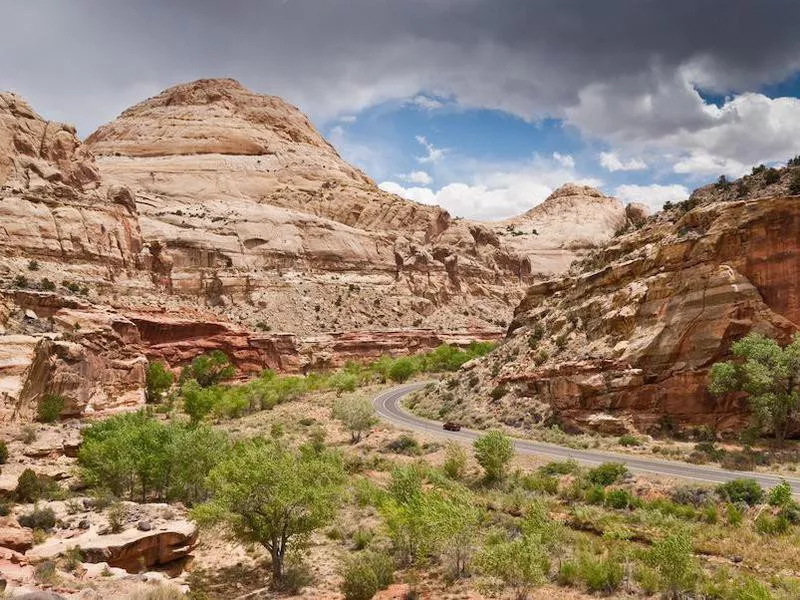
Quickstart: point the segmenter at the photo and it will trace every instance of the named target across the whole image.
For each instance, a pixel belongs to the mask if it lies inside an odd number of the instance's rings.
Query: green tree
[[[259,543],[271,553],[272,561],[273,586],[279,587],[283,582],[285,560],[289,551],[305,546],[311,533],[330,522],[334,516],[341,497],[345,473],[339,456],[327,452],[295,451],[288,450],[275,440],[253,439],[237,444],[224,460],[212,469],[207,481],[213,499],[193,511],[194,518],[203,525],[223,525],[235,539],[245,543]]]
[[[417,368],[413,359],[404,357],[403,358],[399,358],[394,361],[388,371],[389,378],[393,381],[402,383],[406,381],[417,372]]]
[[[513,445],[511,439],[500,431],[495,430],[487,433],[476,439],[473,445],[476,459],[485,472],[487,480],[492,481],[499,481],[503,479],[505,475],[507,465],[514,455]]]
[[[166,367],[164,363],[160,361],[156,361],[148,364],[146,375],[146,401],[149,403],[156,403],[161,401],[165,392],[170,389],[174,381],[174,376]]]
[[[732,345],[731,350],[736,360],[716,363],[712,368],[709,389],[712,394],[718,395],[730,392],[742,391],[748,393],[754,414],[760,426],[773,432],[778,445],[782,445],[790,422],[797,414],[800,397],[797,389],[800,384],[800,333],[787,347],[781,348],[776,341],[758,333],[751,333]]]
[[[362,435],[378,422],[373,404],[369,398],[357,396],[343,399],[336,402],[332,411],[333,417],[341,421],[344,427],[351,433],[351,443],[358,443],[361,439]]]
[[[235,368],[231,363],[227,355],[223,352],[219,350],[215,350],[209,353],[201,355],[195,358],[190,365],[185,368],[181,374],[181,379],[185,381],[192,379],[196,380],[199,385],[204,388],[213,386],[227,379],[230,379],[236,372]]]
[[[43,398],[40,401],[37,408],[37,416],[39,421],[45,423],[53,423],[59,420],[61,414],[64,408],[65,402],[64,397],[58,394],[45,394]]]
[[[184,410],[190,418],[192,424],[196,425],[205,419],[214,410],[220,399],[221,393],[220,388],[214,387],[208,388],[204,388],[195,380],[190,380],[181,387],[181,395],[183,398],[183,404]]]

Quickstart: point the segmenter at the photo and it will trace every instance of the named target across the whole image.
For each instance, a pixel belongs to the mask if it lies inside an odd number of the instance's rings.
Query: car
[[[457,423],[450,421],[443,423],[443,429],[447,431],[452,431],[456,432],[461,430],[461,425]]]

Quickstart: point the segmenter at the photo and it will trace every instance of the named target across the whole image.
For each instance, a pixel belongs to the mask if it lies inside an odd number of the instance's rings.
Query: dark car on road
[[[450,421],[443,423],[443,429],[447,431],[454,431],[456,432],[461,430],[461,425],[457,423]]]

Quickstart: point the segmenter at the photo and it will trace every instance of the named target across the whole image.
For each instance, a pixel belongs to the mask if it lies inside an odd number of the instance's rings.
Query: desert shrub
[[[751,506],[761,503],[764,498],[764,491],[759,484],[755,480],[747,478],[741,478],[717,486],[716,490],[721,499],[734,503],[743,502]]]
[[[34,260],[30,260],[27,267],[29,271],[38,271],[40,267],[38,261]]]
[[[605,504],[610,507],[616,509],[626,509],[634,507],[641,504],[639,500],[628,491],[623,489],[613,489],[606,492],[605,497]]]
[[[9,456],[9,452],[7,444],[4,440],[0,440],[0,465],[6,464]]]
[[[758,515],[755,521],[754,525],[757,532],[766,535],[780,535],[786,533],[790,527],[789,519],[784,514],[780,514],[773,516],[767,512],[763,512]]]
[[[385,445],[385,449],[390,452],[397,454],[401,454],[411,456],[417,456],[421,454],[421,447],[419,443],[412,435],[406,434],[402,434],[397,438],[389,442]]]
[[[556,577],[557,584],[564,586],[576,586],[579,581],[579,572],[577,563],[572,560],[567,560],[562,562]]]
[[[744,513],[744,509],[741,505],[732,503],[727,503],[725,507],[726,511],[726,519],[729,525],[736,527],[740,526],[743,520]]]
[[[590,470],[587,474],[587,481],[595,485],[606,486],[612,485],[628,474],[628,470],[625,464],[609,462],[601,464],[597,467]]]
[[[671,494],[672,501],[683,505],[690,505],[699,507],[713,501],[713,495],[714,493],[712,489],[704,486],[688,485],[681,485],[672,489]]]
[[[768,503],[773,506],[780,507],[788,506],[793,500],[793,496],[791,486],[787,481],[782,479],[781,482],[771,489],[769,491],[767,495]]]
[[[352,392],[356,390],[359,384],[359,379],[355,374],[340,372],[333,375],[328,378],[328,385],[340,395],[345,392]]]
[[[25,503],[36,502],[43,496],[45,489],[45,484],[32,469],[26,468],[19,477],[15,490],[15,496],[18,502]]]
[[[473,445],[475,456],[478,462],[484,470],[487,481],[498,481],[504,478],[507,466],[514,455],[513,443],[510,438],[501,432],[495,430],[487,433],[476,439]]]
[[[65,403],[63,396],[55,394],[45,394],[38,404],[37,415],[39,421],[45,423],[51,423],[55,422],[59,419]]]
[[[558,491],[559,485],[559,479],[553,476],[549,476],[541,473],[537,473],[534,475],[523,475],[520,481],[523,488],[528,491],[543,493],[551,495],[555,495]]]
[[[46,560],[37,564],[34,570],[34,577],[37,582],[52,584],[55,580],[57,576],[56,565],[54,561],[50,560]]]
[[[735,451],[731,452],[724,452],[721,457],[720,462],[720,466],[725,469],[730,470],[749,471],[755,469],[756,463],[753,454],[747,451]]]
[[[363,550],[370,544],[374,537],[374,532],[371,530],[359,527],[352,535],[352,541],[355,550]]]
[[[343,578],[341,590],[347,600],[370,600],[379,590],[384,589],[392,583],[394,566],[390,557],[382,553],[370,552],[363,552],[347,560],[342,574]]]
[[[697,572],[697,565],[693,554],[691,540],[686,534],[678,533],[669,536],[653,545],[647,556],[649,564],[659,573],[664,590],[673,597],[692,588]]]
[[[501,384],[492,389],[490,393],[491,400],[497,401],[504,397],[508,392],[507,388]]]
[[[612,593],[620,588],[625,573],[622,564],[614,556],[596,556],[586,553],[580,556],[577,563],[577,571],[578,579],[582,581],[590,592]]]
[[[764,174],[764,180],[767,185],[771,185],[780,181],[780,173],[777,169],[773,168],[768,168]]]
[[[595,485],[597,486],[592,486],[585,491],[583,498],[586,503],[591,504],[605,504],[606,492],[603,486]]]
[[[643,443],[638,438],[632,435],[628,434],[624,434],[618,439],[618,443],[623,446],[628,447],[640,446]]]
[[[143,584],[134,589],[132,592],[124,597],[124,600],[186,600],[187,597],[180,588],[174,585],[160,583],[156,585],[150,584]]]
[[[116,502],[109,507],[107,513],[107,517],[110,529],[112,533],[119,533],[123,531],[128,515],[128,511],[124,504],[120,502]]]
[[[31,512],[18,517],[19,524],[30,529],[41,530],[48,530],[54,528],[56,523],[55,513],[52,508],[35,506]]]
[[[445,459],[443,465],[443,470],[448,477],[455,480],[461,480],[465,473],[467,462],[467,456],[466,452],[462,446],[454,442],[449,442],[445,451]]]
[[[40,289],[44,291],[55,291],[56,287],[55,283],[47,278],[42,278],[40,282]]]
[[[14,286],[20,288],[26,288],[29,286],[29,282],[27,278],[23,275],[19,274],[14,278],[13,283]]]
[[[417,368],[414,362],[411,358],[397,358],[391,365],[388,371],[388,377],[393,381],[401,383],[406,381],[416,373]]]
[[[577,472],[580,468],[577,462],[571,459],[564,461],[557,461],[551,462],[539,468],[539,472],[545,475],[550,475],[550,476],[571,474]]]

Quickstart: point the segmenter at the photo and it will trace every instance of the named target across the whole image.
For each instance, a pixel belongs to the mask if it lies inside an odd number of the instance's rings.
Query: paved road
[[[714,467],[698,466],[683,462],[662,460],[658,459],[603,451],[573,449],[552,444],[520,439],[514,439],[515,448],[518,453],[562,459],[573,459],[585,465],[595,465],[609,461],[625,463],[632,472],[643,474],[656,474],[712,484],[722,483],[739,478],[747,477],[755,479],[762,487],[770,488],[780,481],[780,477],[771,474],[739,471],[730,471]],[[443,431],[441,423],[421,418],[406,411],[399,403],[408,394],[425,386],[427,383],[413,383],[391,389],[375,397],[373,402],[379,416],[394,425],[403,428],[469,444],[483,432],[464,429],[458,432]],[[795,495],[800,495],[800,478],[786,478],[791,485]]]

